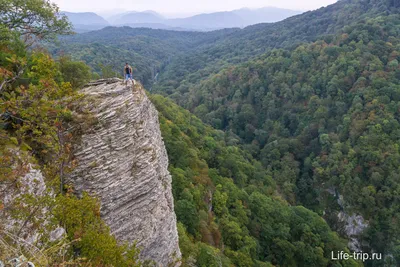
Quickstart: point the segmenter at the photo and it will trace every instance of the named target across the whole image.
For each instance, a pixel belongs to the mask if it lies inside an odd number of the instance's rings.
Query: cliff
[[[82,134],[79,144],[75,147],[74,152],[78,165],[68,180],[77,192],[86,191],[99,197],[101,204],[101,216],[110,227],[112,232],[120,241],[136,242],[141,249],[141,258],[154,260],[158,266],[167,266],[172,263],[176,263],[181,255],[178,244],[178,238],[171,186],[171,177],[168,171],[168,159],[160,131],[157,111],[146,95],[140,83],[124,85],[120,79],[98,81],[90,84],[82,92],[88,100],[85,107],[98,119],[96,125]]]

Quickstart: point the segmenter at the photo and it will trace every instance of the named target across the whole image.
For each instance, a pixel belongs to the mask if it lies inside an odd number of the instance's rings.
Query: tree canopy
[[[59,34],[66,34],[71,33],[71,26],[66,16],[59,15],[59,8],[48,0],[0,0],[0,24],[4,27],[17,32],[28,41],[29,38],[47,39]]]

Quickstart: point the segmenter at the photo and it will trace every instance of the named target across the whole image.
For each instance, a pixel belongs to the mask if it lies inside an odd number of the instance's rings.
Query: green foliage
[[[158,94],[150,96],[160,113],[161,130],[169,156],[180,243],[185,266],[358,266],[354,261],[332,262],[330,251],[347,251],[346,245],[319,215],[323,215],[334,230],[342,231],[336,215],[342,210],[362,214],[370,225],[361,237],[364,251],[382,252],[386,262],[367,262],[366,266],[398,265],[400,232],[399,171],[400,102],[399,37],[400,21],[397,2],[392,0],[342,0],[331,6],[288,19],[274,24],[261,24],[245,28],[203,33],[108,27],[102,30],[60,39],[61,47],[49,46],[54,55],[63,50],[93,67],[94,71],[106,78],[121,72],[124,62],[132,64],[134,78],[171,98],[198,116],[202,121]],[[79,87],[86,75],[76,80],[73,74],[78,68],[87,69],[80,63],[68,63],[64,71],[47,55],[39,51],[27,51],[21,37],[34,32],[10,31],[6,21],[0,24],[0,94],[1,98],[0,145],[0,181],[11,181],[25,172],[27,167],[18,162],[18,155],[7,148],[14,146],[36,156],[48,179],[60,181],[62,192],[64,172],[69,172],[71,135],[65,134],[71,113],[69,100],[78,97],[69,83]],[[127,266],[136,263],[137,252],[135,248],[123,255],[130,248],[118,245],[99,218],[97,202],[86,195],[81,199],[67,195],[58,197],[57,216],[67,229],[69,241],[73,242],[72,252],[80,253],[96,264]],[[4,21],[10,18],[9,7],[18,2],[17,15],[24,19],[24,8],[29,7],[38,14],[39,21],[54,21],[54,11],[48,17],[46,11],[55,10],[46,0],[37,8],[38,1],[19,1],[3,0],[0,16]],[[67,26],[60,17],[56,23],[55,32],[67,31]],[[43,30],[37,37],[51,36],[52,31]],[[18,173],[8,166],[21,166]],[[20,213],[29,217],[29,208]]]
[[[273,263],[282,266],[327,266],[331,251],[335,251],[340,250],[342,246],[336,234],[330,231],[328,226],[325,221],[316,214],[302,207],[291,207],[279,200],[273,200],[255,191],[250,197],[249,201],[253,219],[252,230],[258,235],[262,252],[261,258],[267,259]]]
[[[69,82],[73,88],[80,88],[86,84],[90,79],[91,75],[91,70],[89,66],[82,62],[72,61],[69,57],[65,56],[63,57],[62,57],[58,60],[59,66],[60,71],[64,82]]]
[[[238,137],[221,132],[203,124],[200,120],[175,104],[159,95],[150,95],[151,99],[159,112],[162,133],[170,161],[170,169],[173,179],[173,191],[175,203],[175,210],[179,222],[178,229],[184,266],[190,266],[195,259],[197,266],[272,266],[271,263],[280,266],[328,266],[332,264],[329,253],[333,250],[345,250],[345,244],[330,229],[326,222],[316,214],[302,207],[293,207],[276,195],[275,183],[264,168],[253,157],[238,146],[227,144]]]
[[[68,31],[68,23],[57,15],[58,8],[48,1],[30,0],[26,1],[10,0],[0,0],[0,161],[0,189],[2,193],[0,199],[0,257],[13,257],[26,254],[37,266],[57,266],[67,264],[77,266],[141,266],[138,256],[139,251],[134,245],[130,246],[118,244],[100,217],[98,201],[85,194],[80,198],[65,193],[64,177],[76,165],[71,156],[72,143],[76,137],[70,129],[79,128],[77,119],[72,116],[74,106],[79,106],[80,96],[77,92],[78,87],[84,84],[89,78],[91,69],[81,62],[74,62],[65,57],[56,62],[39,48],[27,49],[32,40],[49,38],[54,34],[60,34]],[[45,188],[41,181],[29,181],[29,191],[23,177],[33,169],[40,170],[44,177]],[[51,242],[50,231],[61,225],[67,230],[67,237]],[[26,238],[33,238],[27,246]],[[34,189],[40,185],[44,189]],[[71,128],[73,119],[76,124]]]
[[[176,202],[175,211],[176,214],[179,221],[181,221],[184,225],[188,227],[189,231],[191,234],[195,234],[195,229],[196,229],[199,222],[199,217],[196,208],[195,204],[193,202],[193,198],[190,200],[183,199]]]
[[[100,64],[99,66],[101,71],[101,75],[100,77],[104,79],[109,78],[118,77],[119,75],[114,71],[113,70],[111,66],[107,65]]]
[[[287,48],[292,49],[303,43],[313,42],[320,38],[329,42],[335,34],[342,34],[347,27],[358,23],[365,24],[369,19],[399,13],[398,5],[386,0],[342,0],[325,8],[321,8],[312,12],[306,12],[300,15],[294,16],[277,23],[253,25],[218,39],[211,44],[198,46],[178,57],[174,57],[161,71],[156,84],[153,89],[160,93],[169,95],[178,102],[181,95],[187,93],[191,87],[213,75],[225,68],[257,58],[261,55],[275,48]],[[368,38],[368,33],[364,32],[360,37]],[[379,34],[379,30],[373,34]]]
[[[398,14],[367,18],[362,22],[344,28],[341,34],[330,36],[330,43],[322,40],[310,44],[302,45],[291,51],[276,49],[246,63],[226,69],[193,86],[183,93],[179,87],[171,97],[187,109],[191,110],[205,122],[223,131],[236,134],[246,151],[261,162],[267,171],[265,175],[273,178],[281,195],[291,204],[301,204],[325,216],[335,230],[342,230],[336,215],[343,209],[348,212],[361,214],[369,223],[369,227],[360,238],[370,245],[363,248],[391,255],[397,246],[400,237],[399,214],[400,203],[397,197],[400,184],[398,178],[400,157],[399,146],[400,117],[399,108],[400,71],[397,64],[400,59],[400,18]],[[282,249],[293,255],[295,249],[293,242],[280,242],[274,253]],[[280,265],[291,265],[292,256],[285,260],[282,255],[267,260]],[[370,1],[377,10],[383,9],[382,1]],[[241,186],[247,183],[246,178],[238,179],[239,175],[233,180]],[[339,196],[343,197],[345,205],[341,206],[336,201]],[[223,213],[217,203],[216,215]],[[324,264],[323,259],[313,258],[319,264]],[[380,266],[376,260],[370,266]],[[231,164],[227,169],[232,170],[235,165]],[[221,201],[218,193],[216,203]],[[305,262],[297,257],[296,262]]]
[[[56,199],[56,206],[53,211],[55,217],[59,222],[67,231],[69,240],[72,241],[71,254],[78,254],[80,257],[90,259],[91,266],[111,266],[132,267],[141,266],[138,258],[139,254],[139,250],[135,247],[135,243],[131,246],[118,244],[114,236],[112,236],[108,227],[100,218],[100,206],[97,200],[84,193],[81,199],[69,194],[65,195],[59,195]]]
[[[170,61],[172,57],[185,52],[200,45],[206,45],[232,32],[236,31],[236,29],[228,29],[207,33],[157,30],[142,28],[118,27],[108,27],[101,30],[76,35],[67,37],[61,37],[59,43],[47,43],[46,45],[53,55],[66,53],[72,56],[74,60],[81,60],[90,66],[98,73],[105,77],[110,75],[105,75],[103,67],[106,66],[111,68],[111,72],[106,72],[114,75],[121,76],[125,62],[129,63],[133,69],[133,75],[135,79],[140,81],[145,87],[150,88],[157,79],[157,75],[161,68]]]
[[[56,5],[47,0],[0,0],[0,23],[2,26],[17,32],[25,39],[27,45],[31,43],[35,38],[44,39],[48,39],[54,37],[59,34],[66,34],[71,33],[71,26],[68,21],[66,16],[58,16],[59,9]]]

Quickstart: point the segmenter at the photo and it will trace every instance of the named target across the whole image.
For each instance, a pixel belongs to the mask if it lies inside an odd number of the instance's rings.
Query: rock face
[[[82,91],[90,100],[87,107],[93,115],[97,117],[98,123],[90,131],[83,133],[80,144],[75,148],[75,155],[78,165],[68,180],[78,192],[86,191],[99,197],[101,201],[101,216],[110,227],[112,232],[120,241],[136,242],[141,249],[141,258],[153,260],[159,266],[179,265],[178,261],[181,256],[178,243],[178,238],[171,186],[171,177],[168,171],[168,159],[159,128],[158,113],[146,95],[140,84],[132,84],[124,85],[121,80],[114,79],[91,83]]]
[[[0,258],[14,258],[20,256],[24,252],[26,256],[30,255],[34,255],[36,261],[42,261],[42,263],[47,263],[46,258],[41,258],[42,252],[45,248],[46,244],[46,240],[56,241],[62,239],[65,233],[65,229],[51,222],[54,218],[45,205],[39,205],[47,199],[54,197],[53,191],[46,188],[45,178],[42,173],[36,165],[29,163],[32,159],[28,154],[17,150],[12,150],[20,157],[18,158],[22,163],[19,167],[22,175],[13,182],[0,183],[0,240],[5,236],[12,237],[13,245],[10,245],[5,242],[0,242],[0,253]],[[24,249],[19,251],[12,246],[14,245]],[[22,210],[19,214],[15,214],[16,209]],[[19,266],[29,266],[21,263]],[[26,261],[21,259],[22,263]]]
[[[351,251],[357,252],[361,252],[364,244],[359,240],[361,235],[362,235],[363,231],[367,229],[369,225],[367,221],[360,215],[356,214],[350,214],[346,212],[346,204],[343,195],[340,195],[337,189],[333,188],[326,189],[326,191],[337,199],[337,202],[340,207],[342,211],[337,213],[338,222],[342,224],[343,228],[340,232],[346,236],[347,236],[349,240],[348,245]]]
[[[348,246],[351,250],[351,251],[360,252],[362,251],[361,242],[359,241],[359,237],[368,226],[368,224],[361,215],[355,215],[357,214],[350,215],[344,212],[339,212],[338,216],[339,220],[339,221],[343,222],[345,227],[344,230],[346,234],[349,239]]]

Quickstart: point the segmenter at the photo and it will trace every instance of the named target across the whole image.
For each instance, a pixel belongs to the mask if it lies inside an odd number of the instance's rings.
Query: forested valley
[[[101,30],[51,39],[41,37],[36,47],[30,47],[20,40],[26,33],[9,31],[4,20],[1,24],[0,63],[1,100],[0,141],[1,165],[8,166],[17,162],[15,149],[21,150],[27,162],[20,162],[26,170],[29,161],[40,164],[48,175],[49,185],[59,188],[59,165],[68,161],[74,133],[64,137],[64,143],[59,142],[59,133],[73,121],[72,110],[80,98],[78,89],[91,80],[121,76],[125,61],[133,66],[133,76],[145,86],[149,97],[159,112],[160,127],[168,155],[183,266],[400,266],[400,3],[395,0],[342,0],[330,6],[298,15],[277,23],[259,24],[240,29],[227,29],[210,32],[181,32],[123,27],[108,27]],[[79,234],[80,242],[73,246],[83,252],[82,262],[88,261],[101,266],[141,266],[137,247],[118,244],[100,218],[97,200],[87,195],[80,199],[65,187],[52,204],[58,219]],[[382,260],[368,261],[352,260],[332,260],[331,252],[344,251],[349,252],[355,250],[382,253]],[[360,233],[349,235],[348,225],[354,215],[365,226]],[[0,168],[0,182],[10,182],[18,175],[9,168]],[[67,21],[57,20],[59,28],[50,35],[71,33]],[[45,255],[56,263],[64,261],[54,253]],[[69,217],[79,218],[81,225],[76,225]],[[56,8],[47,7],[47,12],[56,13]],[[69,234],[67,242],[72,242],[76,236]],[[74,103],[64,102],[58,99],[74,99]],[[90,114],[85,114],[83,121],[90,121]],[[93,239],[94,233],[100,233],[101,239]],[[67,211],[56,209],[62,206],[68,207]],[[56,161],[51,155],[62,155]],[[30,216],[26,210],[20,217]],[[35,120],[34,124],[22,123]]]
[[[399,44],[400,22],[398,4],[386,1],[341,1],[336,4],[318,11],[304,14],[273,25],[258,25],[244,29],[243,41],[248,43],[241,45],[237,36],[230,36],[226,41],[180,57],[172,61],[160,75],[160,79],[154,87],[157,92],[167,96],[211,126],[224,131],[228,136],[236,138],[235,143],[262,165],[266,172],[267,177],[271,177],[280,196],[291,205],[301,205],[315,212],[324,218],[333,230],[345,237],[345,227],[339,218],[342,213],[359,214],[368,222],[368,226],[358,238],[364,251],[381,251],[387,256],[385,265],[398,264],[399,233],[399,162],[399,100],[397,95],[400,91]],[[246,177],[233,177],[235,184],[243,188],[249,181]],[[384,266],[383,262],[366,262],[365,266]],[[274,36],[272,28],[278,29],[280,34]],[[293,266],[286,263],[282,266]]]
[[[397,3],[385,1],[341,1],[327,8],[288,19],[276,25],[258,25],[245,29],[244,38],[248,44],[229,46],[236,36],[214,47],[208,47],[176,59],[167,66],[154,88],[158,92],[168,97],[197,116],[204,122],[236,138],[236,144],[261,163],[268,177],[272,178],[281,197],[294,206],[301,205],[315,212],[324,218],[333,230],[345,237],[345,227],[339,218],[342,213],[359,214],[368,222],[368,226],[358,238],[363,251],[382,251],[386,256],[386,263],[378,261],[363,263],[368,266],[398,265],[399,231],[399,138],[399,100],[397,96],[400,86],[399,51],[400,16]],[[249,181],[242,177],[233,177],[234,182],[241,187]],[[274,27],[280,30],[278,36],[271,33]],[[282,266],[293,266],[286,263]]]

